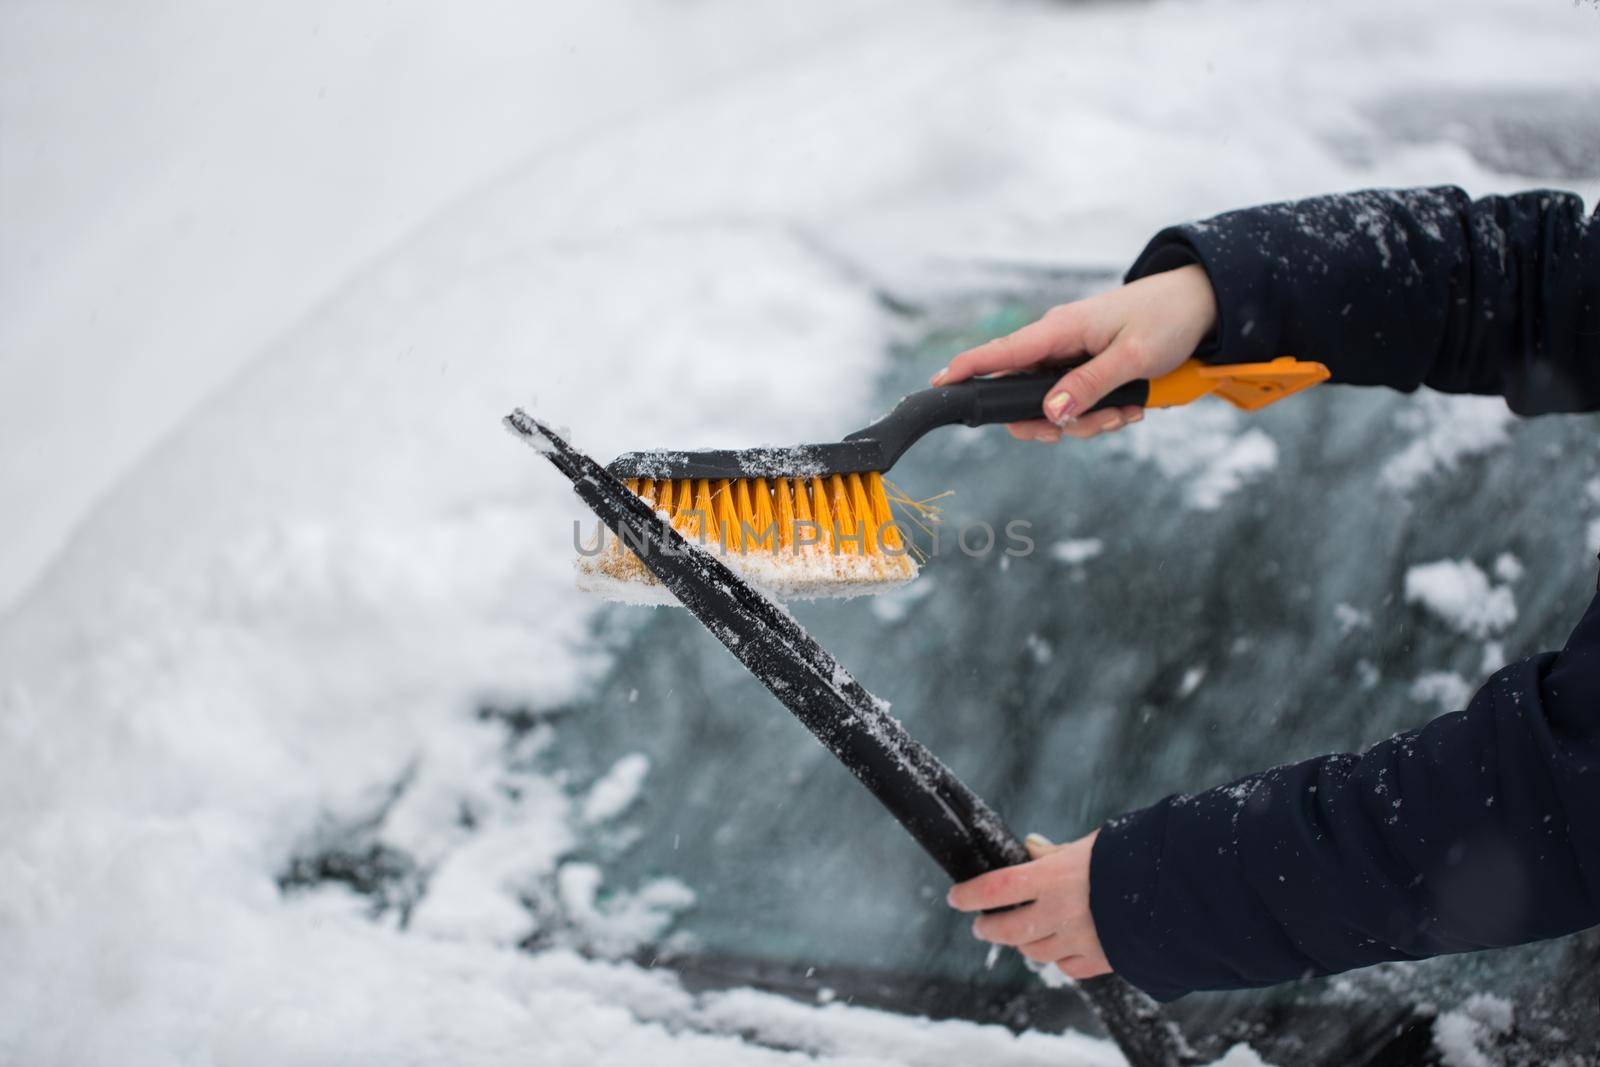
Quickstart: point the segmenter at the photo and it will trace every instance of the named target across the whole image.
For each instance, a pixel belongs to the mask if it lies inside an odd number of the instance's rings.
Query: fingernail
[[[1113,415],[1103,424],[1103,429],[1108,431],[1118,429],[1124,425],[1124,419],[1119,415]]]
[[[1062,434],[1056,430],[1045,430],[1040,432],[1040,436],[1036,439],[1049,443],[1057,443],[1061,440]]]
[[[956,889],[952,886],[950,890],[947,891],[946,900],[947,904],[953,907],[955,906],[954,893]]]
[[[1066,425],[1070,420],[1075,408],[1073,398],[1067,393],[1063,391],[1055,394],[1046,401],[1044,408],[1045,414],[1050,421],[1059,425]]]
[[[1128,416],[1126,420],[1129,425],[1143,421],[1145,416],[1143,410],[1140,409]]]
[[[1043,835],[1036,833],[1030,833],[1026,835],[1025,843],[1031,846],[1038,847],[1054,847],[1054,843]]]
[[[934,374],[930,380],[930,384],[934,386],[938,386],[942,384],[948,375],[949,370],[948,366]]]

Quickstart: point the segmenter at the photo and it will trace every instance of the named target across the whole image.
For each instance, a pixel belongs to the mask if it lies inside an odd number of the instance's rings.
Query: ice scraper
[[[974,379],[906,395],[886,416],[834,443],[728,450],[631,452],[611,462],[608,470],[689,539],[719,551],[726,563],[779,599],[874,593],[913,579],[918,572],[891,511],[890,489],[883,476],[909,447],[934,428],[959,423],[976,426],[1041,418],[1044,400],[1066,368]],[[1121,406],[1176,407],[1212,394],[1250,412],[1324,381],[1330,374],[1323,364],[1284,357],[1267,362],[1211,366],[1192,359],[1164,377],[1127,383],[1109,394],[1090,410]],[[580,585],[617,599],[650,599],[660,580],[620,538],[579,559]]]

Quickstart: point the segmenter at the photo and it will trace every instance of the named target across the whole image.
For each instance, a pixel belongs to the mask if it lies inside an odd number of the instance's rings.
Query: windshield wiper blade
[[[613,474],[555,434],[549,427],[518,409],[503,420],[508,429],[538,450],[569,479],[578,495],[707,629],[854,774],[954,881],[964,881],[995,869],[1029,861],[1027,849],[996,814],[862,686],[783,609],[752,588],[713,555],[688,542]],[[1076,983],[1132,1067],[1178,1067],[1198,1061],[1178,1028],[1148,996],[1113,974]]]

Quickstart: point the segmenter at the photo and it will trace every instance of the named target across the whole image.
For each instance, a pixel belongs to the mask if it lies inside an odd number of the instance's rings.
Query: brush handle
[[[1254,411],[1330,378],[1329,369],[1321,363],[1282,356],[1262,363],[1208,364],[1192,358],[1158,379],[1126,382],[1091,406],[1088,411],[1127,406],[1166,408],[1184,405],[1212,392],[1242,410]],[[1043,417],[1043,401],[1070,366],[1001,377],[970,380],[914,394],[906,399],[929,412],[941,410],[970,426],[1007,423]]]
[[[1044,418],[1044,399],[1061,379],[1063,371],[1054,370],[1005,375],[999,378],[974,378],[914,394],[906,400],[916,399],[928,393],[943,393],[948,395],[929,397],[929,405],[950,406],[961,413],[958,420],[970,426],[990,426],[994,424]],[[1150,383],[1142,379],[1121,385],[1107,393],[1090,411],[1098,411],[1103,408],[1143,407],[1150,396]]]
[[[977,379],[921,390],[904,397],[891,412],[873,424],[846,437],[845,441],[867,440],[877,442],[882,449],[879,470],[888,470],[903,452],[931,429],[959,423],[974,427],[1044,418],[1043,401],[1065,371],[1059,369]],[[1128,405],[1144,406],[1150,395],[1150,382],[1139,379],[1114,389],[1089,410]]]

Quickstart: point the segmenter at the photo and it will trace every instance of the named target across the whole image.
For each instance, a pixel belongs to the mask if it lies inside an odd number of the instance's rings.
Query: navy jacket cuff
[[[1189,991],[1170,981],[1161,948],[1149,934],[1156,926],[1161,860],[1164,850],[1167,801],[1107,822],[1094,842],[1090,866],[1090,906],[1101,945],[1115,973],[1158,1000],[1169,1001]]]

